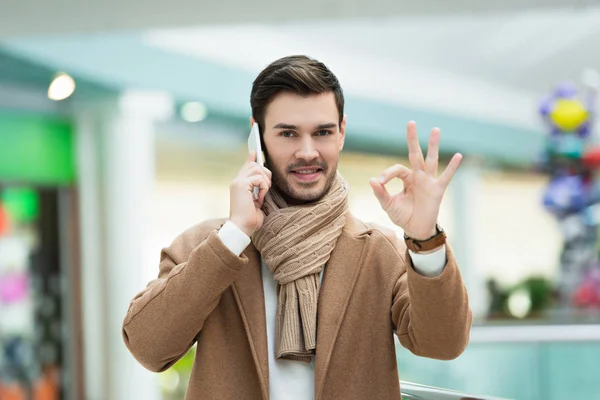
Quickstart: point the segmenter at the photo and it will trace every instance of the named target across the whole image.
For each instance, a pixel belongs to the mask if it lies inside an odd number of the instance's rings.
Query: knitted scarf
[[[253,235],[252,240],[278,284],[278,305],[276,327],[276,357],[306,362],[310,362],[316,350],[316,336],[317,304],[320,287],[319,275],[329,258],[341,233],[346,221],[348,186],[338,172],[326,196],[314,203],[289,207],[279,192],[272,187],[265,198],[263,209],[265,216],[263,226]]]

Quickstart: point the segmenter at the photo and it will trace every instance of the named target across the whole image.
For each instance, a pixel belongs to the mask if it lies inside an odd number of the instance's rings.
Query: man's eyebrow
[[[327,123],[318,125],[316,129],[317,130],[327,129],[331,129],[337,127],[337,124],[332,122],[333,123]]]
[[[274,129],[284,129],[297,130],[298,128],[297,126],[289,124],[281,123],[279,123],[272,128]]]
[[[272,128],[275,129],[283,129],[298,130],[298,127],[295,125],[283,123],[278,123]],[[335,128],[337,125],[336,123],[330,122],[332,123],[328,123],[320,124],[315,128],[316,130],[329,129]]]

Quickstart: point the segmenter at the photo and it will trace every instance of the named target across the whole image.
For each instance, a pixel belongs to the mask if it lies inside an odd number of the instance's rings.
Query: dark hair
[[[343,118],[344,104],[343,92],[337,77],[322,63],[309,57],[301,55],[282,57],[268,65],[257,77],[253,83],[250,98],[250,102],[254,119],[259,125],[261,136],[264,131],[265,115],[267,107],[277,94],[283,92],[289,92],[304,96],[333,92],[339,115],[339,123],[341,124]]]

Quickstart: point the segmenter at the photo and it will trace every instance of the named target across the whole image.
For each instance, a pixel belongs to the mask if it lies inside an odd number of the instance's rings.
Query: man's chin
[[[325,190],[322,185],[318,185],[318,187],[310,188],[302,188],[294,186],[290,188],[291,190],[286,191],[285,195],[288,197],[288,202],[296,204],[303,203],[308,203],[317,201],[321,199],[325,194]]]

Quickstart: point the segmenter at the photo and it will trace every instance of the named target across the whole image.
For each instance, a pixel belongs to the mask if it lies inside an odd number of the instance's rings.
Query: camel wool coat
[[[421,276],[414,270],[405,246],[393,231],[365,223],[350,215],[325,268],[318,303],[317,337],[314,399],[319,400],[401,400],[393,334],[397,335],[401,344],[416,355],[443,360],[454,359],[462,353],[468,343],[472,317],[465,288],[451,250],[447,245],[447,264],[439,276],[432,278]],[[265,308],[260,255],[251,243],[239,257],[224,245],[216,233],[226,220],[209,220],[188,229],[161,251],[159,276],[132,300],[123,323],[122,334],[126,345],[135,358],[148,370],[159,372],[167,369],[197,343],[195,360],[185,399],[246,400],[269,400],[269,381]]]

